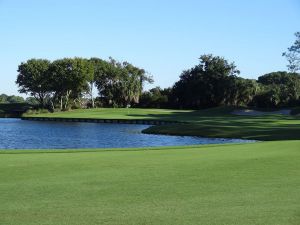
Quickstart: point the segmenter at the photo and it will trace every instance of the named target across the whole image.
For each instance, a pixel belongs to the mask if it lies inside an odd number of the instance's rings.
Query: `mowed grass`
[[[193,112],[193,110],[184,110],[162,109],[151,109],[129,108],[97,108],[93,109],[80,109],[63,112],[47,113],[38,114],[32,115],[24,115],[26,116],[43,117],[66,118],[83,118],[104,119],[158,119],[175,120],[174,115],[179,114]]]
[[[300,141],[280,141],[274,142],[188,147],[178,147],[149,149],[102,150],[67,151],[61,152],[37,151],[3,151],[0,155],[0,225],[47,225],[51,224],[60,225],[92,225],[96,224],[107,225],[155,225],[196,225],[296,225],[300,224]]]
[[[247,116],[241,116],[226,114],[228,115],[208,116],[199,116],[197,121],[186,124],[182,124],[158,126],[154,126],[144,130],[144,133],[177,135],[198,136],[217,138],[236,138],[265,141],[280,140],[300,140],[300,121],[299,117],[282,115]]]
[[[145,133],[198,136],[210,137],[237,138],[259,140],[300,140],[300,116],[276,115],[254,116],[242,116],[232,115],[231,113],[234,108],[230,107],[220,107],[211,109],[195,111],[191,110],[174,110],[152,109],[136,109],[132,108],[128,109],[113,109],[103,108],[99,109],[77,110],[72,111],[33,115],[28,115],[26,116],[49,117],[76,118],[124,119],[143,119],[166,120],[185,122],[188,122],[184,124],[157,126],[154,126],[144,131]]]

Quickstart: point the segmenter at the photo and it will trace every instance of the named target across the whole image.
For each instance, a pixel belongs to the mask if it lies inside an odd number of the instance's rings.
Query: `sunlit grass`
[[[0,154],[0,200],[0,224],[10,225],[14,224],[31,225],[52,224],[93,225],[97,224],[112,225],[128,224],[133,225],[147,224],[176,225],[202,224],[217,225],[256,225],[297,225],[300,220],[299,207],[300,197],[299,192],[300,160],[299,141],[271,142],[250,144],[220,145],[196,147],[140,149],[107,151],[98,150],[70,151],[66,150],[62,153],[57,152],[51,153],[46,150],[38,153],[23,151]]]

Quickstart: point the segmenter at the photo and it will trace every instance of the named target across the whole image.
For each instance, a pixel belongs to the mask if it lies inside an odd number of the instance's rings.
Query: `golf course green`
[[[210,145],[179,147],[165,147],[130,149],[30,150],[0,150],[0,224],[7,225],[21,224],[26,225],[48,225],[52,224],[65,225],[126,225],[195,225],[300,225],[300,117],[284,115],[242,116],[231,115],[231,108],[219,108],[208,110],[196,111],[136,109],[104,109],[76,110],[68,112],[31,115],[26,116],[78,118],[149,119],[183,121],[188,124],[153,126],[144,132],[173,134],[198,135],[209,137],[230,137],[261,140],[263,142],[236,144]]]

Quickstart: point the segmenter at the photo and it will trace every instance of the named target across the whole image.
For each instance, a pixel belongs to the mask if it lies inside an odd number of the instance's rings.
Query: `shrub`
[[[26,111],[25,115],[31,115],[38,114],[49,113],[49,110],[45,109],[30,109]]]

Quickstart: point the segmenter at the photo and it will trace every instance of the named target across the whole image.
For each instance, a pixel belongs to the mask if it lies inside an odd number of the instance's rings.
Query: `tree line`
[[[57,108],[61,110],[66,110],[72,107],[86,107],[84,106],[96,107],[96,99],[99,106],[106,106],[123,107],[132,104],[138,103],[143,87],[146,82],[152,82],[152,77],[143,69],[141,69],[127,62],[119,62],[111,58],[107,61],[99,58],[93,58],[89,59],[81,58],[65,58],[52,61],[41,59],[31,59],[26,62],[20,64],[18,68],[18,76],[16,82],[18,84],[20,93],[29,94],[37,100],[40,106],[54,110]],[[99,95],[97,99],[94,98],[94,87],[96,87]]]
[[[129,105],[139,107],[170,108],[199,109],[224,105],[237,106],[272,107],[300,106],[300,76],[298,72],[300,68],[300,35],[298,31],[295,42],[284,55],[287,59],[289,72],[283,71],[267,73],[256,80],[239,77],[240,72],[234,64],[221,57],[208,54],[201,56],[198,64],[191,68],[183,71],[178,80],[172,87],[163,89],[159,87],[154,88],[147,91],[143,91],[144,84],[153,82],[152,78],[146,71],[127,62],[118,62],[112,58],[105,60],[98,58],[87,59],[83,58],[67,58],[51,61],[44,59],[31,59],[19,65],[17,81],[16,82],[19,86],[19,92],[31,95],[43,107],[53,110],[57,109],[66,110],[72,107],[94,107],[98,106],[119,107],[124,107]],[[98,96],[94,98],[94,88],[97,88]]]
[[[25,100],[23,97],[19,96],[11,95],[1,94],[0,97],[0,104],[6,104],[21,103],[25,103],[27,99]],[[29,98],[28,100],[30,100]]]
[[[296,73],[291,73],[283,71],[269,73],[259,77],[258,80],[246,79],[236,76],[237,72],[222,70],[229,68],[223,67],[220,73],[211,73],[210,67],[213,60],[222,61],[225,59],[209,55],[205,55],[200,58],[210,58],[209,62],[201,60],[200,64],[182,73],[179,81],[177,81],[173,87],[164,89],[156,87],[142,94],[140,101],[140,107],[167,108],[192,109],[198,109],[221,106],[247,106],[263,108],[289,107],[300,106],[300,74]]]
[[[265,108],[283,107],[300,106],[300,74],[296,72],[300,71],[300,32],[295,33],[296,40],[292,46],[282,55],[286,57],[288,64],[288,68],[289,72],[283,71],[273,72],[260,76],[257,80],[251,79],[245,79],[238,76],[240,72],[236,67],[234,63],[230,63],[222,57],[210,55],[201,55],[199,64],[190,69],[183,71],[179,80],[172,87],[163,89],[158,86],[146,92],[141,96],[140,107],[149,107],[197,109],[224,105],[239,106],[249,106]]]

